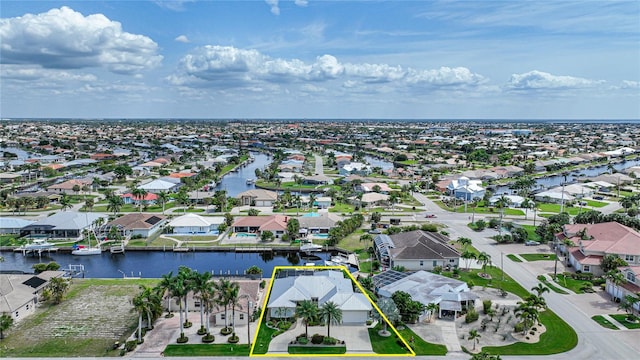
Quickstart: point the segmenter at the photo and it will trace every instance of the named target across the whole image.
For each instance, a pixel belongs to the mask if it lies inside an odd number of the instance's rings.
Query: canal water
[[[58,253],[44,254],[40,257],[36,256],[25,256],[18,252],[2,252],[0,255],[6,260],[0,264],[0,270],[6,271],[13,270],[28,272],[33,272],[32,265],[39,263],[47,263],[53,261],[61,265],[61,269],[67,269],[71,265],[83,265],[85,270],[85,277],[94,278],[121,278],[125,276],[130,277],[157,278],[172,271],[176,273],[181,265],[203,272],[208,271],[217,276],[226,275],[243,275],[244,271],[254,264],[263,270],[263,276],[270,277],[275,266],[301,266],[311,262],[317,265],[324,265],[324,260],[328,260],[331,256],[331,252],[318,252],[310,257],[294,252],[263,252],[259,253],[237,252],[190,252],[180,253],[169,251],[129,251],[125,254],[112,255],[108,252],[93,256],[76,256],[69,253]]]
[[[239,167],[236,172],[231,172],[226,174],[215,188],[215,190],[226,190],[229,197],[234,197],[243,192],[251,189],[255,189],[255,185],[246,183],[246,179],[256,179],[255,170],[259,169],[263,170],[271,163],[272,159],[270,156],[262,153],[252,152],[251,155],[256,159],[245,166]]]

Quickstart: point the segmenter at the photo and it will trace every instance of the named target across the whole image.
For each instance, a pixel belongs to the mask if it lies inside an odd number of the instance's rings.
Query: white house
[[[274,281],[267,304],[268,316],[272,318],[286,318],[294,316],[297,304],[305,300],[309,300],[315,303],[320,307],[327,302],[334,302],[342,312],[342,324],[365,324],[373,307],[365,295],[354,291],[354,284],[342,271],[332,270],[324,271],[314,271],[312,275],[294,275],[277,278]]]
[[[456,180],[457,179],[452,180],[449,184],[446,189],[448,193],[456,198],[465,200],[470,201],[474,199],[483,199],[486,190],[482,186],[482,180],[471,180],[468,178],[463,176]]]
[[[51,278],[63,276],[64,272],[60,271],[45,271],[37,275],[29,274],[0,274],[0,314],[8,314],[17,322],[34,313],[38,302],[38,296],[48,284]]]
[[[192,213],[188,213],[174,219],[168,224],[173,230],[173,234],[217,234],[219,225],[224,222],[224,217],[205,217]]]
[[[117,227],[125,237],[138,235],[146,238],[156,233],[162,229],[162,227],[166,222],[166,217],[163,215],[159,215],[143,213],[128,213],[106,224],[106,228],[113,226]]]
[[[138,186],[139,189],[142,189],[150,193],[156,194],[160,192],[175,192],[179,188],[179,184],[161,179],[157,179],[142,185]]]

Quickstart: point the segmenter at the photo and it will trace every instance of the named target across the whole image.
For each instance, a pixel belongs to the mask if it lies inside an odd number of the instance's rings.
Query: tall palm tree
[[[467,270],[469,270],[470,266],[470,263],[471,259],[477,259],[476,253],[466,250],[460,255],[461,258],[465,260]]]
[[[184,296],[185,310],[185,325],[189,324],[188,317],[188,297],[189,293],[193,290],[194,282],[194,274],[198,274],[191,269],[185,266],[180,266],[178,272],[178,277],[182,279],[182,283],[184,288],[185,288],[186,292]]]
[[[162,213],[164,216],[165,212],[165,207],[167,202],[169,201],[170,197],[168,193],[164,191],[159,191],[161,192],[157,193],[158,200],[162,205]]]
[[[316,200],[316,195],[314,193],[310,193],[309,196],[309,207],[312,213],[313,211],[314,213],[314,203]]]
[[[185,280],[181,276],[176,276],[175,282],[172,282],[172,287],[171,291],[172,297],[178,298],[179,307],[180,327],[180,340],[185,338],[184,334],[183,307],[183,299],[184,297],[186,302],[186,297],[188,293],[187,287],[184,283]]]
[[[138,314],[138,320],[137,339],[138,343],[142,343],[142,324],[143,316],[147,310],[147,304],[144,298],[143,294],[137,294],[132,300],[133,309],[131,310]]]
[[[171,300],[173,296],[172,290],[177,279],[178,278],[173,276],[173,272],[172,271],[167,274],[162,275],[158,287],[163,293],[166,292],[167,306],[168,313],[170,314],[172,313],[171,308]]]
[[[112,195],[107,198],[107,211],[112,211],[114,215],[117,215],[120,210],[124,204],[123,200],[120,196],[114,195]]]
[[[342,311],[333,301],[328,301],[321,306],[319,310],[319,314],[326,323],[327,325],[327,337],[330,337],[330,326],[333,322],[333,324],[339,324],[342,320]]]
[[[224,306],[225,318],[225,329],[228,329],[228,311],[227,313],[229,303],[228,296],[229,291],[232,286],[230,280],[222,278],[215,284],[216,294],[216,303],[220,306]]]
[[[469,238],[465,237],[461,237],[456,240],[456,242],[457,242],[461,245],[464,251],[466,251],[468,247],[468,246],[472,244],[472,240]]]
[[[304,321],[305,325],[305,337],[308,337],[308,326],[309,322],[313,321],[318,315],[318,308],[316,304],[309,300],[302,300],[296,307],[296,316],[300,318]]]
[[[482,268],[483,272],[486,272],[486,266],[490,264],[491,264],[491,256],[485,252],[484,251],[480,253],[479,253],[476,258],[479,263],[482,264]]]
[[[610,282],[612,284],[614,288],[613,290],[612,299],[615,299],[617,296],[619,286],[625,281],[625,278],[623,274],[619,270],[615,269],[611,270],[605,274],[605,276]]]
[[[238,303],[239,297],[239,286],[237,282],[231,282],[231,286],[229,287],[227,297],[232,310],[232,325],[233,331],[231,332],[235,332],[235,311],[236,307],[239,307]]]
[[[67,194],[62,194],[62,196],[59,201],[61,208],[62,211],[66,211],[66,209],[70,209],[72,206],[71,201]]]
[[[207,271],[202,273],[194,273],[193,280],[193,286],[194,296],[200,299],[200,314],[201,326],[199,332],[200,334],[205,333],[206,330],[204,320],[204,312],[205,308],[204,301],[212,286],[210,282],[212,276],[210,272]]]
[[[425,311],[426,310],[430,312],[430,319],[428,320],[432,320],[435,314],[438,310],[439,309],[439,305],[435,303],[431,302],[425,307]]]
[[[376,303],[381,312],[386,318],[389,322],[394,323],[400,319],[400,312],[396,304],[391,298],[387,298],[381,297]],[[388,327],[387,321],[384,320],[380,314],[375,314],[378,316],[384,327],[383,329],[383,333],[387,333],[387,325]]]
[[[519,302],[518,306],[516,307],[515,312],[516,316],[522,319],[523,323],[523,335],[526,334],[530,327],[538,320],[539,314],[538,309],[527,302]]]
[[[475,350],[477,342],[478,344],[480,339],[481,335],[479,334],[477,329],[471,329],[470,331],[469,329],[468,340],[469,340],[473,342],[473,350]]]

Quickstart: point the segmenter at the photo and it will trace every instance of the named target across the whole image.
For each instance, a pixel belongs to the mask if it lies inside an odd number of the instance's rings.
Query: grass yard
[[[361,250],[372,245],[372,241],[365,241],[367,242],[360,241],[360,237],[365,234],[365,229],[358,229],[342,239],[338,242],[337,247],[351,251]]]
[[[508,254],[507,257],[511,260],[515,262],[522,262],[522,260],[513,254]]]
[[[396,335],[390,330],[388,331],[392,332],[392,335],[385,337],[378,334],[378,332],[382,329],[382,325],[379,324],[373,328],[368,329],[370,339],[373,351],[378,354],[400,354],[404,355],[410,353],[404,346],[398,336]]]
[[[593,320],[603,327],[614,330],[619,330],[619,328],[608,320],[604,318],[604,317],[600,315],[597,315],[590,318]]]
[[[246,344],[175,344],[169,344],[164,351],[164,356],[169,357],[181,357],[204,356],[249,356],[249,346]]]
[[[400,334],[411,347],[418,356],[423,355],[434,355],[443,356],[447,354],[447,349],[445,345],[439,344],[433,344],[425,341],[418,336],[409,328],[405,326],[405,328],[398,331]],[[414,339],[413,343],[409,342],[412,338]]]
[[[585,199],[587,200],[583,200],[586,201],[588,207],[589,206],[599,208],[608,205],[608,203],[599,201]]]
[[[530,225],[520,225],[522,228],[526,230],[527,234],[527,240],[538,241],[542,240],[541,239],[541,237],[535,232],[536,226]]]
[[[264,318],[261,322],[257,336],[255,342],[253,346],[253,350],[252,354],[265,354],[268,352],[270,341],[271,343],[272,336],[277,330],[267,327]]]
[[[538,280],[551,290],[557,293],[565,295],[569,294],[569,293],[559,288],[547,280],[545,276],[541,275],[540,274],[537,278]]]
[[[460,270],[458,280],[466,282],[473,281],[475,286],[484,286],[499,289],[501,288],[506,291],[514,294],[522,298],[528,296],[529,292],[506,274],[504,274],[504,280],[502,280],[502,271],[497,267],[487,267],[485,272],[491,275],[492,279],[481,278],[478,274],[483,269]],[[453,277],[453,272],[443,272],[442,274],[449,277]]]
[[[288,354],[305,354],[309,355],[326,354],[335,354],[333,355],[342,354],[346,354],[346,346],[337,346],[333,347],[325,346],[327,347],[315,346],[288,346]]]
[[[627,314],[610,314],[609,316],[616,320],[621,324],[628,328],[629,329],[640,329],[640,322],[633,323],[626,321]]]
[[[330,208],[329,207],[329,212],[346,213],[352,213],[355,209],[354,205],[343,203],[336,203],[335,205]]]
[[[540,261],[555,260],[557,255],[553,254],[545,254],[533,253],[529,253],[527,254],[519,254],[521,257],[528,261]]]
[[[492,354],[505,355],[548,355],[566,352],[574,348],[578,342],[578,337],[575,331],[563,320],[550,310],[547,310],[540,313],[540,322],[544,324],[546,328],[546,332],[541,335],[539,342],[530,344],[521,342],[505,346],[497,347],[498,346],[484,347],[481,349]]]
[[[538,205],[538,209],[539,208],[541,212],[558,214],[560,211],[561,206],[562,205],[558,204],[543,203]],[[569,213],[569,215],[574,216],[579,214],[581,210],[579,207],[574,207],[564,206],[563,211]]]
[[[592,287],[593,283],[589,281],[581,280],[577,280],[570,277],[566,277],[562,274],[557,274],[557,278],[555,280],[556,283],[578,294],[584,293],[583,289],[582,291],[583,286],[587,286]]]

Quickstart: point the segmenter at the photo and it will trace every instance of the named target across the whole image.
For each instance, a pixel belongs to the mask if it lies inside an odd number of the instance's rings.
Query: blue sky
[[[640,2],[636,1],[282,1],[3,1],[0,5],[0,117],[147,118],[391,118],[430,119],[490,118],[507,119],[640,119]]]

